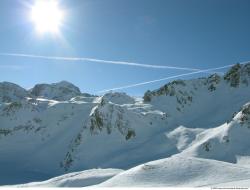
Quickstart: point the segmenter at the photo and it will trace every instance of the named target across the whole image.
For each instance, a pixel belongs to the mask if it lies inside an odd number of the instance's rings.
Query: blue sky
[[[67,13],[61,31],[62,37],[56,37],[50,34],[38,35],[29,19],[30,11],[26,4],[32,4],[33,0],[0,0],[0,53],[17,53],[48,56],[80,57],[131,62],[154,65],[166,65],[204,69],[222,66],[250,60],[250,0],[244,0],[122,0],[77,0],[71,1],[61,0],[60,5]],[[101,90],[158,79],[174,75],[190,72],[182,70],[147,68],[131,66],[99,63],[86,61],[78,62],[73,61],[51,60],[6,56],[0,56],[0,81],[7,81],[16,83],[26,88],[30,88],[37,83],[51,83],[66,80],[73,83],[85,92],[95,93]],[[148,89],[155,89],[169,81],[159,82],[121,90],[132,95],[141,95]],[[182,78],[191,78],[203,76],[208,74],[197,74]]]

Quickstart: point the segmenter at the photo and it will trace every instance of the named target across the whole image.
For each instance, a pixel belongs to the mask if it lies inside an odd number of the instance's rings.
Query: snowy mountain
[[[176,127],[177,126],[183,125],[187,127],[198,128],[210,128],[213,126],[217,126],[228,120],[230,120],[233,113],[239,111],[242,105],[243,105],[249,101],[250,69],[250,64],[242,65],[237,64],[228,71],[223,77],[216,74],[212,75],[207,78],[203,78],[184,81],[182,80],[178,80],[167,84],[159,89],[151,92],[149,91],[144,94],[144,101],[151,104],[156,109],[167,113],[172,116],[174,116],[172,122],[172,126]]]
[[[205,78],[173,81],[154,91],[147,91],[142,99],[131,97],[124,93],[108,93],[98,97],[82,93],[72,84],[64,81],[52,84],[40,84],[29,90],[24,89],[14,84],[4,82],[0,84],[0,185],[20,184],[37,181],[48,180],[40,183],[30,183],[23,186],[81,186],[98,184],[102,186],[157,186],[209,186],[225,183],[231,181],[247,180],[250,176],[250,143],[249,139],[250,131],[250,63],[243,65],[236,64],[223,76],[215,74]],[[103,168],[98,170],[92,170],[96,168]],[[117,172],[113,169],[108,168],[117,168]],[[60,175],[64,176],[52,178]]]
[[[30,89],[30,94],[37,97],[43,97],[41,98],[51,99],[55,100],[62,101],[68,100],[74,97],[82,95],[81,94],[80,89],[72,84],[66,81],[62,81],[58,83],[46,84],[36,84],[34,88]]]
[[[29,95],[27,91],[21,87],[15,84],[7,82],[3,82],[1,83],[0,84],[0,102],[10,102],[19,101],[23,99]]]

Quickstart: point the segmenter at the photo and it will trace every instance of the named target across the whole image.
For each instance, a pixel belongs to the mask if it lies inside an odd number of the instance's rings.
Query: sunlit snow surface
[[[0,185],[43,186],[87,186],[91,185],[106,186],[182,186],[197,187],[201,186],[240,185],[247,186],[250,176],[250,103],[250,71],[249,66],[240,69],[229,78],[215,75],[210,77],[170,83],[150,94],[150,101],[143,101],[139,98],[133,98],[124,93],[109,93],[99,97],[81,93],[77,87],[65,81],[58,83],[37,85],[28,91],[14,84],[8,83],[0,83]]]

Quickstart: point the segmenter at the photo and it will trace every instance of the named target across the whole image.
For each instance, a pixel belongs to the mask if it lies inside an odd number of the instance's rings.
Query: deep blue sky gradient
[[[101,59],[137,62],[144,64],[169,65],[183,67],[188,67],[206,69],[250,60],[250,0],[244,0],[76,0],[72,1],[66,0],[60,0],[61,7],[67,11],[64,25],[61,29],[62,39],[49,34],[41,36],[36,33],[29,17],[29,10],[26,5],[33,4],[33,0],[0,0],[0,53],[18,53],[53,56],[87,57]],[[72,62],[45,60],[0,56],[0,81],[8,81],[16,83],[26,88],[30,88],[37,83],[51,83],[66,80],[75,84],[85,92],[95,93],[100,90],[146,81],[157,79],[188,72],[175,70],[141,68],[137,67],[112,65],[86,62]],[[149,85],[121,90],[133,95],[141,95],[148,89],[155,89],[169,81],[165,81]],[[207,74],[199,74],[185,78],[191,78],[199,76],[203,76]]]

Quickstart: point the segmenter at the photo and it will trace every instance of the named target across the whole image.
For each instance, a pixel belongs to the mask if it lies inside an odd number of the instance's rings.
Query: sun
[[[51,33],[55,34],[58,33],[62,24],[64,16],[64,14],[63,10],[61,10],[58,4],[58,1],[54,0],[37,0],[31,8],[31,19],[35,26],[36,30],[40,33],[44,34],[45,33]]]

